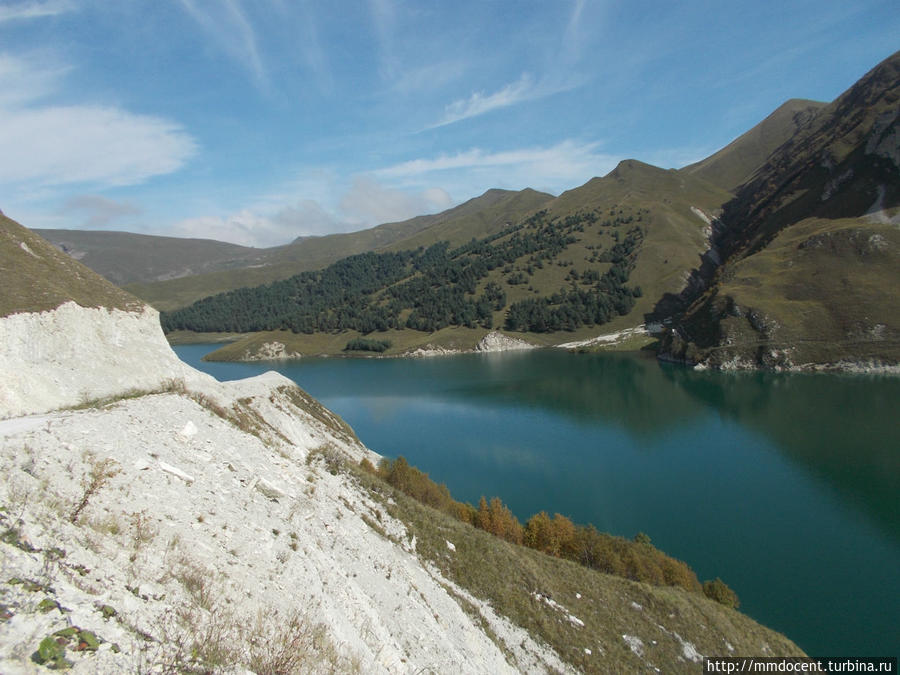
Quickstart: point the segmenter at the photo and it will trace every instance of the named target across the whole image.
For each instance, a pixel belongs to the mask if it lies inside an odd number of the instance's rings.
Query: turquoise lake
[[[602,354],[576,355],[552,350],[415,359],[307,359],[295,362],[242,364],[201,362],[214,345],[175,346],[181,359],[221,380],[238,379],[274,369],[286,375],[350,423],[364,443],[384,456],[402,456],[449,487],[455,498],[476,503],[480,496],[499,496],[523,522],[539,510],[562,513],[574,521],[629,538],[644,531],[661,550],[688,562],[701,580],[720,577],[740,595],[742,612],[787,635],[812,655],[898,655],[900,635],[900,377],[701,373],[639,355]]]

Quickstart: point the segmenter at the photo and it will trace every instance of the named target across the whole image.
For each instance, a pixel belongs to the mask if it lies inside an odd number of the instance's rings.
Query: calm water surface
[[[481,495],[501,497],[523,522],[539,510],[563,513],[577,522],[627,537],[644,531],[660,549],[689,563],[702,580],[720,576],[740,595],[743,611],[791,638],[814,655],[898,655],[900,637],[900,379],[860,376],[699,373],[634,355],[575,355],[550,351],[412,359],[309,359],[294,363],[239,364],[201,362],[212,345],[176,346],[180,358],[222,380],[238,379],[276,368],[348,421],[366,445],[387,456],[401,455],[448,486],[456,498],[476,503]]]

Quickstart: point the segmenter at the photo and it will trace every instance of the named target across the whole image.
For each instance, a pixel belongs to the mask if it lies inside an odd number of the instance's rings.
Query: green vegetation
[[[366,351],[380,353],[384,352],[391,347],[391,342],[387,340],[378,340],[362,338],[354,338],[348,342],[344,349],[346,351]]]
[[[446,485],[436,483],[425,473],[412,466],[401,456],[394,460],[383,459],[377,468],[364,458],[359,466],[417,501],[510,543],[527,547],[555,557],[573,561],[585,567],[624,578],[659,586],[676,586],[695,593],[703,592],[706,596],[733,608],[738,606],[737,595],[720,579],[706,582],[702,587],[694,574],[686,564],[670,557],[653,547],[648,536],[640,532],[633,541],[598,532],[592,525],[580,526],[558,513],[551,518],[543,511],[531,517],[524,527],[499,498],[486,499],[482,497],[477,508],[453,499]]]
[[[581,213],[551,220],[543,210],[521,223],[451,250],[447,241],[414,251],[350,256],[318,272],[308,272],[255,289],[242,289],[202,300],[192,306],[161,315],[164,330],[223,331],[246,332],[282,329],[305,333],[354,330],[364,333],[404,328],[430,333],[449,326],[492,328],[495,315],[505,308],[508,297],[499,280],[512,287],[548,264],[567,269],[563,287],[546,297],[522,300],[510,306],[505,318],[508,330],[537,332],[573,330],[583,325],[597,325],[629,312],[642,291],[625,286],[644,235],[638,224],[643,215],[614,211],[603,221],[597,212]],[[593,247],[587,261],[596,265],[580,272],[559,257],[579,240],[579,234],[590,228],[609,231],[610,246],[600,249]],[[629,226],[623,237],[620,229]]]
[[[725,584],[718,576],[716,579],[704,582],[703,587],[703,593],[709,598],[719,603],[731,608],[736,609],[740,606],[739,600],[735,592]]]
[[[414,250],[420,247],[426,248],[440,241],[449,241],[451,246],[461,245],[475,236],[483,236],[497,232],[509,223],[517,222],[552,199],[551,195],[528,189],[517,192],[492,189],[480,196],[439,214],[419,216],[397,223],[387,223],[362,231],[299,239],[289,245],[256,251],[253,260],[245,259],[233,269],[205,270],[190,276],[166,281],[134,283],[127,288],[159,310],[174,310],[188,305],[202,298],[243,287],[253,287],[288,278],[302,272],[319,270],[347,256],[370,252]]]

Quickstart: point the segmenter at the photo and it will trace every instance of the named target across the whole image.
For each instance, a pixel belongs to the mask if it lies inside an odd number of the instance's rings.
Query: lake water
[[[567,515],[574,521],[629,538],[642,530],[662,550],[689,563],[702,581],[720,575],[739,595],[744,613],[785,634],[813,655],[898,655],[900,635],[900,377],[700,373],[637,355],[576,355],[549,350],[422,359],[310,359],[292,363],[240,364],[201,362],[211,345],[176,346],[180,358],[224,381],[276,368],[349,422],[364,443],[385,456],[402,456],[449,487],[455,498],[476,503],[481,495],[500,497],[523,522],[539,510]]]

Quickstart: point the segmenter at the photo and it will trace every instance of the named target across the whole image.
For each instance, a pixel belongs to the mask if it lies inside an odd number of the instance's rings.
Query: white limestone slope
[[[0,318],[0,419],[79,405],[88,401],[122,394],[128,390],[153,390],[161,388],[167,380],[201,379],[205,377],[182,363],[168,346],[160,329],[157,312],[149,307],[140,313],[104,308],[83,308],[70,301],[54,310],[37,313],[20,313]]]
[[[98,650],[77,652],[70,642],[65,655],[76,673],[164,672],[186,666],[197,651],[219,649],[225,664],[261,672],[506,672],[568,670],[555,654],[420,561],[402,523],[391,518],[348,473],[332,470],[337,458],[378,460],[341,421],[275,372],[238,382],[220,383],[180,362],[167,346],[152,312],[133,314],[65,305],[54,312],[0,318],[0,412],[0,533],[0,673],[42,672],[31,659],[44,639],[69,626],[89,631],[103,640]],[[161,391],[97,407],[48,412],[92,398],[118,396],[135,389]],[[304,662],[279,670],[272,661],[284,646],[289,654],[304,653]]]
[[[475,352],[496,352],[520,350],[532,349],[536,346],[521,339],[508,336],[498,331],[491,331],[475,346]]]

